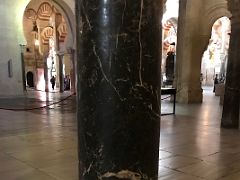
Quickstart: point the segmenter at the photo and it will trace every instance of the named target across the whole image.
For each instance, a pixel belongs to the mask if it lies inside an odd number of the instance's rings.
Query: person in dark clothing
[[[214,80],[214,85],[213,92],[215,92],[215,85],[218,84],[218,75],[216,73]]]
[[[56,80],[54,76],[53,75],[51,79],[50,80],[50,81],[52,85],[52,89],[53,91],[55,86]]]

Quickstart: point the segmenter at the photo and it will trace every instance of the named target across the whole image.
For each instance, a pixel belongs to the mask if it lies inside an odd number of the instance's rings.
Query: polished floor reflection
[[[76,107],[75,104],[75,96],[70,96],[70,93],[65,93],[61,95],[58,93],[50,93],[46,95],[45,93],[41,92],[28,91],[27,95],[23,97],[7,98],[0,98],[0,109],[15,109],[14,111],[0,110],[0,180],[54,180],[58,179],[65,180],[71,180],[78,179],[77,170],[78,161],[77,160],[77,132],[75,116]],[[24,109],[28,111],[18,111]],[[33,108],[35,110],[29,110]]]
[[[0,179],[7,180],[77,180],[77,132],[75,115],[76,107],[75,96],[69,96],[71,93],[58,94],[60,93],[49,93],[29,91],[25,97],[5,98],[0,98]],[[216,179],[231,180],[240,180],[240,130],[220,129],[221,110],[222,108],[219,104],[219,97],[215,97],[209,88],[205,90],[203,104],[195,104],[189,105],[177,104],[176,111],[176,115],[163,116],[161,123],[159,171],[159,180],[188,180],[207,179],[212,180]],[[171,111],[171,105],[164,101],[162,109]]]
[[[204,95],[204,99],[202,105],[196,104],[189,105],[177,104],[177,112],[175,116],[166,116],[162,117],[161,125],[160,146],[159,175],[159,179],[164,180],[184,180],[207,179],[212,180],[216,179],[231,180],[236,180],[240,179],[240,130],[220,129],[220,123],[222,107],[219,104],[219,97],[214,96],[211,88],[205,88]]]

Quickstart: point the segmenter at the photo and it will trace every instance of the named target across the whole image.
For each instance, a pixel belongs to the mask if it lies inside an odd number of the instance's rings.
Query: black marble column
[[[78,109],[79,156],[79,180],[97,180],[138,179],[157,180],[160,124],[159,108],[160,100],[161,28],[162,0],[133,0],[129,1],[125,0],[76,0],[77,32],[77,47]]]
[[[222,117],[221,126],[227,128],[239,128],[239,124],[240,92],[240,80],[239,82],[240,74],[240,55],[239,51],[240,43],[240,35],[239,37],[240,31],[240,2],[231,0],[229,2],[230,9],[232,10],[231,27],[230,47],[229,48],[229,57],[227,67],[227,71],[225,87],[225,91]]]

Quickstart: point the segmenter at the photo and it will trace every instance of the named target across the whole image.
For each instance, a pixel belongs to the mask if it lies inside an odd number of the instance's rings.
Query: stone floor
[[[41,92],[28,91],[27,96],[11,98],[0,98],[0,180],[77,180],[77,134],[75,114],[76,108],[75,97],[70,95],[68,92],[61,95],[58,93],[50,93],[47,95]],[[161,122],[159,173],[159,180],[186,180],[209,179],[236,180],[240,179],[240,131],[236,130],[220,129],[221,109],[219,105],[219,97],[215,97],[209,88],[206,88],[203,103],[190,105],[177,104],[176,111],[176,115],[163,116]],[[171,105],[164,101],[162,107],[162,111],[171,112]]]

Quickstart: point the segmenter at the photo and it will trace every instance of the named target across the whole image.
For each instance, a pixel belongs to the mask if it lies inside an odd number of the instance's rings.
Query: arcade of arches
[[[24,12],[23,23],[24,33],[26,40],[24,55],[25,68],[27,84],[30,88],[34,88],[37,90],[53,91],[50,84],[50,78],[54,76],[56,80],[56,85],[60,92],[62,92],[65,90],[70,90],[70,85],[73,92],[75,91],[74,64],[73,60],[74,56],[73,52],[71,48],[65,49],[66,42],[67,36],[74,36],[68,32],[68,28],[66,23],[64,17],[54,5],[51,1],[36,1],[32,0],[27,6]]]
[[[221,84],[221,97],[223,108],[220,121],[222,128],[239,128],[239,118],[240,104],[239,99],[240,55],[238,51],[240,40],[240,0],[150,0],[113,1],[103,0],[99,1],[79,0],[24,0],[17,2],[11,0],[2,3],[3,10],[0,14],[3,15],[0,28],[5,34],[0,36],[1,43],[0,48],[2,55],[0,70],[0,84],[10,90],[0,90],[0,95],[23,95],[28,88],[49,92],[53,91],[63,93],[66,89],[76,93],[77,105],[78,137],[79,179],[93,180],[98,179],[145,179],[149,180],[158,178],[160,120],[161,86],[177,88],[177,103],[202,103],[203,97],[202,85],[212,85],[215,74],[219,75],[218,80]],[[50,82],[52,76],[56,76],[56,89],[52,89]],[[16,17],[6,17],[7,10],[15,12]]]

